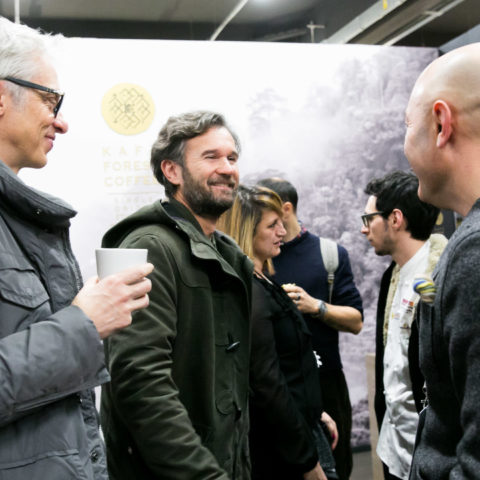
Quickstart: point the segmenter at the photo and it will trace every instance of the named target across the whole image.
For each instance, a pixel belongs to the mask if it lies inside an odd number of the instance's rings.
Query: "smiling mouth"
[[[216,183],[210,183],[209,186],[212,187],[223,189],[233,190],[235,188],[235,184],[234,182],[228,183],[223,183],[225,182],[220,183],[214,182]]]
[[[49,151],[52,147],[53,148],[55,138],[50,136],[47,136],[45,137],[49,144]]]

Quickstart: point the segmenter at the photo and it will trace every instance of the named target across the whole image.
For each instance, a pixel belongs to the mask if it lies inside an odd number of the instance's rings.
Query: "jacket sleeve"
[[[469,479],[477,478],[480,467],[480,410],[477,405],[480,392],[480,296],[477,291],[480,280],[480,257],[478,249],[480,233],[467,236],[456,248],[450,259],[447,269],[441,303],[443,330],[450,366],[450,378],[453,383],[454,395],[460,406],[460,437],[456,447],[456,463],[448,478]]]
[[[298,469],[299,474],[304,473],[314,468],[318,460],[318,456],[312,432],[304,417],[297,407],[288,387],[285,377],[281,371],[275,344],[275,339],[272,321],[274,321],[272,307],[266,295],[263,287],[254,279],[253,286],[251,362],[250,373],[250,385],[252,393],[251,402],[254,407],[261,410],[263,417],[270,426],[271,430],[271,440],[275,445],[285,461]]]
[[[179,397],[179,391],[172,377],[173,353],[177,329],[177,278],[175,261],[168,247],[160,242],[158,237],[145,234],[136,238],[127,238],[121,247],[148,248],[149,260],[156,267],[150,276],[152,286],[149,307],[135,313],[131,326],[118,332],[106,341],[108,364],[112,379],[109,387],[116,410],[133,438],[143,460],[156,478],[169,479],[183,478],[207,480],[228,478],[226,473],[195,431],[186,409]]]
[[[89,318],[76,306],[69,306],[41,321],[32,324],[26,329],[3,337],[0,341],[0,426],[3,426],[48,404],[72,394],[108,381],[108,374],[105,368],[102,343],[95,327]],[[7,308],[2,308],[3,313],[7,314]]]

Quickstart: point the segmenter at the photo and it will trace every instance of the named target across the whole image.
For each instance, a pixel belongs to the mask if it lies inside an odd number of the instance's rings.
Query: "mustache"
[[[207,181],[207,185],[210,186],[225,185],[233,189],[237,187],[237,183],[234,178],[233,176],[227,175],[221,175],[223,176],[219,176],[212,178]]]

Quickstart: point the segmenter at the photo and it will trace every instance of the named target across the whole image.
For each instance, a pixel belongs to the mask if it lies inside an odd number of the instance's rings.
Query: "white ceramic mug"
[[[114,248],[99,248],[95,250],[97,270],[97,274],[100,279],[124,270],[130,267],[143,264],[147,262],[148,249]]]

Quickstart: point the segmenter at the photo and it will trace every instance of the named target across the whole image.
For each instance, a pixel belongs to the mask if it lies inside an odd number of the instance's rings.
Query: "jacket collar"
[[[186,206],[175,199],[171,198],[160,201],[165,211],[172,220],[181,227],[181,229],[190,235],[197,237],[199,241],[203,239],[210,244],[210,239],[204,234],[200,225],[191,211]]]
[[[443,253],[433,272],[433,279],[436,280],[439,272],[443,270],[446,262],[448,262],[450,252],[458,246],[459,239],[468,235],[470,231],[475,230],[480,222],[480,198],[476,200],[476,201],[469,212],[463,219],[459,227],[453,232]]]
[[[222,232],[214,231],[214,242],[205,235],[200,225],[192,213],[186,206],[174,199],[170,199],[162,201],[164,210],[175,224],[176,228],[183,232],[188,236],[190,243],[190,247],[193,255],[202,260],[212,260],[220,263],[223,270],[232,275],[237,275],[234,268],[242,268],[235,263],[241,258],[242,263],[246,260],[249,268],[251,263],[238,246],[230,237]]]
[[[75,216],[77,212],[67,203],[60,199],[43,192],[41,192],[27,185],[4,163],[0,159],[0,203],[16,215],[27,221],[31,221],[39,225],[56,226],[69,226],[69,219]]]
[[[181,203],[172,198],[167,200],[158,201],[144,207],[121,221],[107,232],[104,236],[102,242],[102,247],[118,247],[126,236],[134,230],[142,226],[159,224],[166,225],[175,230],[188,241],[192,254],[199,259],[219,263],[223,271],[231,275],[239,275],[235,272],[246,268],[250,276],[253,271],[253,267],[251,262],[232,239],[221,232],[214,231],[215,245],[204,233],[191,211]]]

